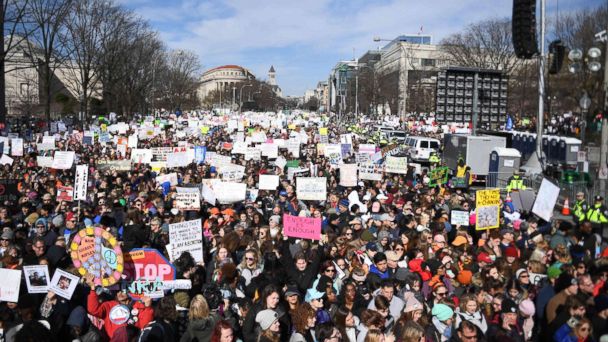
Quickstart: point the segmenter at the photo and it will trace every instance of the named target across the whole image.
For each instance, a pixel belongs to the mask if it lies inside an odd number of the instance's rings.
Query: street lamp
[[[237,90],[236,86],[233,86],[232,89],[233,93],[232,102],[232,106],[231,111],[233,111],[235,106],[235,100],[236,88]]]
[[[242,94],[243,88],[248,87],[252,87],[252,85],[251,84],[247,84],[242,86],[241,86],[240,90],[239,101],[239,110],[241,113],[242,109],[243,102],[242,99]]]
[[[402,59],[400,56],[400,65],[403,60],[403,82],[402,80],[403,86],[403,91],[402,95],[403,99],[402,103],[403,103],[402,113],[405,117],[406,113],[408,78],[407,57],[407,52],[406,54],[405,45],[401,44],[402,40],[399,40],[399,45],[401,52],[403,56]],[[377,42],[384,41],[393,42],[397,39],[383,39],[378,36],[375,36],[372,41]],[[403,42],[407,42],[406,40]]]

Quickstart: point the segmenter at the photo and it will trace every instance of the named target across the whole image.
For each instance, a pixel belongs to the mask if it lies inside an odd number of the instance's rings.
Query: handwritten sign
[[[323,177],[296,177],[296,191],[298,199],[303,200],[317,200],[324,201],[327,197],[327,179]]]
[[[353,187],[357,186],[357,164],[341,164],[340,167],[340,185],[346,187]]]
[[[81,165],[77,165],[76,168],[75,183],[73,195],[74,200],[86,200],[87,193],[88,179],[88,165],[85,164]]]
[[[0,268],[0,302],[13,302],[17,303],[19,298],[19,290],[21,282],[21,270],[15,270],[3,268]]]
[[[402,174],[406,174],[407,172],[407,158],[405,157],[396,157],[388,156],[385,160],[385,172],[390,173]]]
[[[180,210],[200,210],[200,193],[197,188],[195,192],[183,192],[175,194],[175,198],[174,207]]]
[[[169,255],[172,262],[179,258],[183,252],[189,252],[196,262],[203,262],[202,227],[201,219],[196,220],[186,221],[169,225],[169,246],[170,254]]]
[[[260,175],[259,178],[259,184],[258,188],[261,190],[276,190],[279,185],[279,176],[275,175]]]
[[[468,226],[470,222],[469,221],[469,212],[467,211],[452,210],[450,213],[451,215],[451,219],[450,223],[453,225]]]
[[[433,187],[434,186],[445,184],[447,183],[448,179],[449,168],[447,167],[440,167],[431,171],[429,175],[430,180],[429,185],[429,186]]]
[[[53,160],[52,168],[66,170],[71,168],[73,164],[75,155],[75,151],[55,151],[55,152]]]
[[[316,240],[320,240],[321,234],[321,218],[314,218],[295,216],[284,214],[283,219],[283,235],[290,237]]]
[[[374,163],[363,163],[358,165],[359,173],[359,178],[362,180],[370,180],[377,181],[382,180],[382,173],[383,171],[382,166]]]
[[[476,191],[476,230],[481,230],[497,228],[499,227],[500,192],[499,188],[491,190],[480,190]]]
[[[555,205],[559,196],[560,191],[560,187],[554,184],[545,178],[543,178],[536,199],[532,208],[532,212],[537,215],[545,221],[550,222],[551,218],[553,215]]]
[[[61,201],[65,201],[72,202],[73,200],[73,187],[62,186],[58,186],[57,189],[57,199]]]
[[[88,227],[79,231],[70,245],[70,254],[74,265],[82,276],[89,274],[94,276],[94,284],[105,287],[115,284],[121,277],[123,269],[123,257],[121,248],[114,236],[101,228]]]

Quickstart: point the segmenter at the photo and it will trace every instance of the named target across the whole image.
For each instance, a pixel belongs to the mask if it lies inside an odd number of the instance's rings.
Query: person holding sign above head
[[[126,289],[122,289],[116,293],[115,299],[103,302],[100,300],[97,289],[93,281],[94,276],[89,273],[85,279],[87,284],[91,289],[87,301],[87,309],[88,313],[97,318],[103,319],[104,323],[104,330],[110,339],[113,337],[117,330],[125,327],[129,324],[141,329],[154,319],[154,310],[152,307],[152,299],[148,297],[143,297],[142,302],[135,302],[130,299]],[[98,290],[103,291],[101,287]]]

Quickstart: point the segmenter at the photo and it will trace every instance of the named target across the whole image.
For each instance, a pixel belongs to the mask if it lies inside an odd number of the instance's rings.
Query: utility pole
[[[478,103],[479,92],[478,89],[478,79],[479,73],[475,71],[474,80],[473,101],[473,106],[472,135],[475,137],[478,123],[479,108]]]
[[[602,118],[601,144],[600,147],[600,160],[599,171],[605,171],[607,164],[608,142],[608,72],[608,26],[603,34],[598,38],[605,43],[605,51],[604,58],[605,62],[604,67],[604,82],[603,86],[604,90],[604,108]],[[606,180],[601,178],[600,183],[600,187],[603,195],[606,188]]]

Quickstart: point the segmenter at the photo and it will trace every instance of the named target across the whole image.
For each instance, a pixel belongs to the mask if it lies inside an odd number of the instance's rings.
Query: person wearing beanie
[[[525,299],[518,305],[521,316],[523,319],[522,327],[524,334],[525,340],[529,340],[532,338],[534,326],[534,322],[535,306],[533,302],[529,299]]]
[[[255,319],[256,323],[260,326],[260,330],[257,341],[262,342],[272,342],[280,339],[280,325],[279,321],[280,315],[275,311],[271,309],[266,309],[257,313]]]
[[[454,313],[452,309],[447,305],[440,303],[434,305],[431,313],[432,315],[432,322],[427,327],[425,335],[428,340],[439,342],[448,341],[452,338],[452,329],[453,317]]]
[[[506,297],[501,304],[500,318],[498,323],[494,323],[489,326],[486,337],[488,341],[524,341],[524,337],[521,329],[517,326],[518,312],[518,307],[516,303]]]

